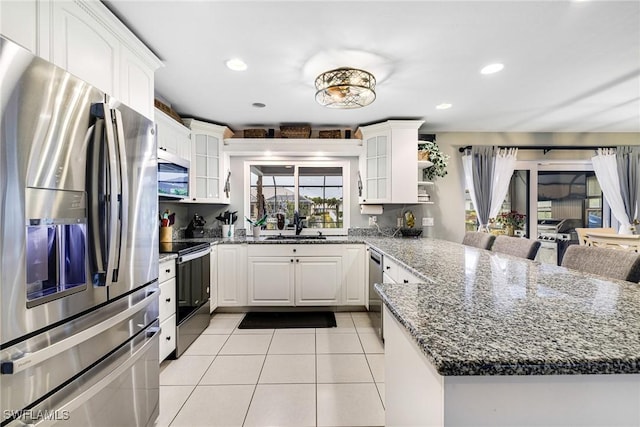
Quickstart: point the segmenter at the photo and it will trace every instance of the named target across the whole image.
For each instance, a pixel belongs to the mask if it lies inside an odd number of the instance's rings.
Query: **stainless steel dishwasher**
[[[370,247],[369,250],[369,314],[373,328],[375,329],[381,339],[383,340],[382,300],[374,288],[374,283],[383,283],[383,255]]]

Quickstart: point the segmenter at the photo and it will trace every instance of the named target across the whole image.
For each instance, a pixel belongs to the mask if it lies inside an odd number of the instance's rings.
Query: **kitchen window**
[[[246,162],[249,187],[249,199],[245,208],[246,216],[254,221],[266,214],[267,218],[265,229],[267,234],[290,234],[295,232],[294,215],[296,211],[304,218],[303,223],[305,227],[301,234],[313,234],[319,230],[324,234],[346,234],[349,225],[348,214],[348,191],[347,180],[348,162],[311,162],[299,161],[259,162]]]

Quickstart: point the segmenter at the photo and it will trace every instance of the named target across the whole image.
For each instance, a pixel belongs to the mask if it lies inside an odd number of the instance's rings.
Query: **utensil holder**
[[[174,228],[170,226],[168,227],[160,227],[159,238],[159,242],[172,242],[173,229]]]
[[[255,227],[252,227],[252,233],[254,238],[259,238],[261,233],[261,227],[259,226]]]
[[[233,239],[234,235],[234,225],[232,224],[230,225],[222,225],[222,238],[225,239]]]

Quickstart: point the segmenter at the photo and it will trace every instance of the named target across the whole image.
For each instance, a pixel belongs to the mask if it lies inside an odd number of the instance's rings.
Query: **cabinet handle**
[[[391,267],[390,266],[386,266],[386,269],[389,270],[390,270]]]
[[[167,336],[166,339],[168,341],[172,340],[171,339],[171,336]]]
[[[296,263],[300,262],[299,261],[299,259],[296,259]]]
[[[291,259],[290,262],[293,263],[294,261],[295,260]]]
[[[408,284],[409,282],[406,278],[405,280],[404,278],[403,283]]]
[[[172,271],[170,269],[166,269],[165,271],[166,273],[170,273]]]
[[[294,248],[293,251],[295,254],[297,251],[297,249]]]
[[[166,301],[168,304],[171,300],[171,298],[167,298]]]

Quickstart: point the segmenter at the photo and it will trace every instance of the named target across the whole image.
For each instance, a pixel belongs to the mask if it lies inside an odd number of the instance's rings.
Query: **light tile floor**
[[[160,383],[160,415],[155,427],[264,426],[384,426],[384,349],[369,321],[366,312],[336,313],[337,328],[311,329],[242,329],[236,329],[244,314],[223,313],[212,316],[209,326],[179,359],[165,361],[161,364]]]

